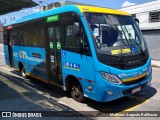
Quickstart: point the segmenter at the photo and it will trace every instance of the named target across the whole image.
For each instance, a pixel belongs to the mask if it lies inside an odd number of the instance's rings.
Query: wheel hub
[[[75,96],[75,97],[79,97],[79,89],[75,87],[72,89]]]

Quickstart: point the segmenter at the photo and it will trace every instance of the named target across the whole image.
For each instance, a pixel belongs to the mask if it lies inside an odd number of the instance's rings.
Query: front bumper
[[[106,102],[110,101],[126,96],[132,94],[132,90],[135,88],[139,87],[140,85],[141,89],[141,90],[149,84],[152,78],[152,74],[151,74],[147,76],[144,80],[139,82],[135,84],[130,85],[120,84],[121,85],[110,84],[105,87],[105,91],[104,91],[102,96],[104,97],[102,98],[103,97],[98,97],[101,99],[97,101]],[[111,93],[113,94],[108,94]]]
[[[127,86],[129,87],[125,86],[125,88],[122,86],[118,87],[118,88],[120,92],[121,97],[122,96],[126,96],[127,95],[132,94],[132,90],[140,86],[141,88],[142,89],[147,86],[150,82],[152,78],[151,74],[150,76],[149,76],[144,80],[143,81],[133,85]]]

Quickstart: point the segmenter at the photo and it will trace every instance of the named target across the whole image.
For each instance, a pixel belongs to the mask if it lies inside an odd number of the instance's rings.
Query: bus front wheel
[[[79,102],[83,102],[84,101],[84,97],[82,89],[80,85],[81,84],[77,82],[73,82],[71,86],[71,95],[73,99]]]
[[[23,65],[20,71],[21,73],[21,75],[25,80],[27,77],[24,66]]]

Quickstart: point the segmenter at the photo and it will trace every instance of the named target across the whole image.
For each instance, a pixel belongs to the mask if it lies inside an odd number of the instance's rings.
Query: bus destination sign
[[[53,15],[55,16],[50,16],[46,18],[46,22],[48,23],[49,22],[59,21],[59,15]]]

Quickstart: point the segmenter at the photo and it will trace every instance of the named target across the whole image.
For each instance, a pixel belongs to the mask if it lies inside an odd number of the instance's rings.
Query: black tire
[[[84,101],[84,97],[82,87],[81,89],[80,83],[76,82],[73,82],[71,85],[71,90],[70,88],[71,92],[71,96],[75,101],[79,102],[83,102]]]
[[[21,75],[25,80],[27,77],[24,66],[23,65],[20,71],[21,73]]]

